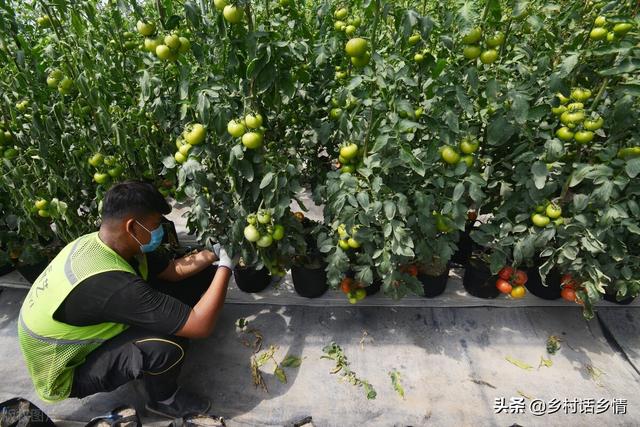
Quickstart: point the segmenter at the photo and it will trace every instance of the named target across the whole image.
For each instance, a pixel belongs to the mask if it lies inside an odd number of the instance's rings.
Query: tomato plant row
[[[537,269],[543,280],[552,270],[572,275],[563,282],[590,318],[593,303],[604,295],[635,296],[640,290],[639,124],[640,64],[637,4],[632,1],[604,2],[497,0],[475,1],[230,1],[199,2],[111,0],[103,4],[87,0],[68,5],[66,1],[27,4],[9,1],[0,6],[0,56],[2,180],[0,184],[1,233],[3,255],[27,261],[52,242],[69,240],[96,227],[102,195],[111,183],[128,177],[152,180],[164,194],[190,205],[188,225],[204,245],[216,240],[242,256],[244,264],[281,274],[293,264],[325,264],[329,284],[343,289],[353,301],[365,297],[361,289],[377,281],[392,298],[424,291],[419,275],[441,275],[468,233],[474,239],[472,260],[486,263],[495,275],[506,267]],[[293,215],[291,206],[306,191],[324,208],[323,222],[311,223]],[[521,286],[504,274],[498,287],[519,298]]]

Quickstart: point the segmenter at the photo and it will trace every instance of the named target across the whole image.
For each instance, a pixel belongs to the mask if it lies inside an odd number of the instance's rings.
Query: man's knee
[[[143,358],[143,373],[154,375],[160,375],[180,366],[181,366],[187,350],[189,341],[185,338],[176,336],[168,336],[160,335],[156,337],[149,337],[138,340],[134,343],[141,351]]]

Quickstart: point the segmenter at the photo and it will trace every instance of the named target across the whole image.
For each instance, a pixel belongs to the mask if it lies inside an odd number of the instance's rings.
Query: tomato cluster
[[[285,235],[285,230],[283,225],[275,223],[273,220],[271,211],[267,209],[260,209],[257,213],[253,213],[247,216],[246,220],[248,225],[244,229],[244,236],[246,240],[255,244],[260,248],[266,248],[271,246],[275,241],[279,241],[283,239]]]
[[[230,120],[227,125],[227,130],[230,135],[235,138],[241,138],[241,142],[246,148],[251,150],[259,148],[263,145],[264,128],[262,127],[263,119],[260,114],[247,114],[244,119]]]
[[[354,304],[366,298],[367,294],[363,284],[355,281],[352,277],[344,277],[340,284],[340,288],[346,295],[350,303]]]
[[[559,116],[559,119],[563,126],[557,129],[555,134],[557,138],[564,142],[568,142],[574,140],[580,144],[586,144],[594,140],[595,132],[604,125],[604,120],[596,113],[589,114],[585,107],[584,103],[592,97],[592,90],[581,88],[573,88],[569,98],[561,93],[555,94],[560,105],[551,108],[554,115]],[[574,102],[568,103],[572,100]]]
[[[485,38],[484,42],[486,46],[486,50],[482,50],[480,43],[483,36],[483,30],[479,27],[475,27],[462,37],[461,41],[465,46],[463,49],[463,55],[466,59],[475,60],[479,57],[481,62],[484,64],[491,64],[497,60],[499,53],[497,49],[505,42],[505,34],[499,31],[494,33],[492,36]]]
[[[521,270],[517,270],[510,266],[505,266],[499,271],[496,283],[496,287],[501,293],[508,294],[513,298],[523,298],[526,294],[525,284],[528,280],[527,273]]]

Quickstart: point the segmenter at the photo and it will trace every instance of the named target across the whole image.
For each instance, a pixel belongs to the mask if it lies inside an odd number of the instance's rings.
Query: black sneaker
[[[211,403],[208,399],[201,396],[179,388],[175,396],[173,403],[169,405],[157,402],[150,402],[145,405],[146,410],[152,413],[171,419],[180,418],[187,414],[193,413],[204,414],[209,410]]]

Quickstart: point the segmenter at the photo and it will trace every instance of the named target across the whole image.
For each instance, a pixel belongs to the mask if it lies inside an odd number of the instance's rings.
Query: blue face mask
[[[142,244],[136,237],[132,235],[132,236],[140,245],[140,249],[142,253],[147,253],[155,251],[159,247],[162,242],[164,235],[164,230],[161,223],[157,228],[153,230],[149,230],[143,225],[137,221],[136,221],[140,226],[150,233],[151,237],[150,241],[146,244]]]

